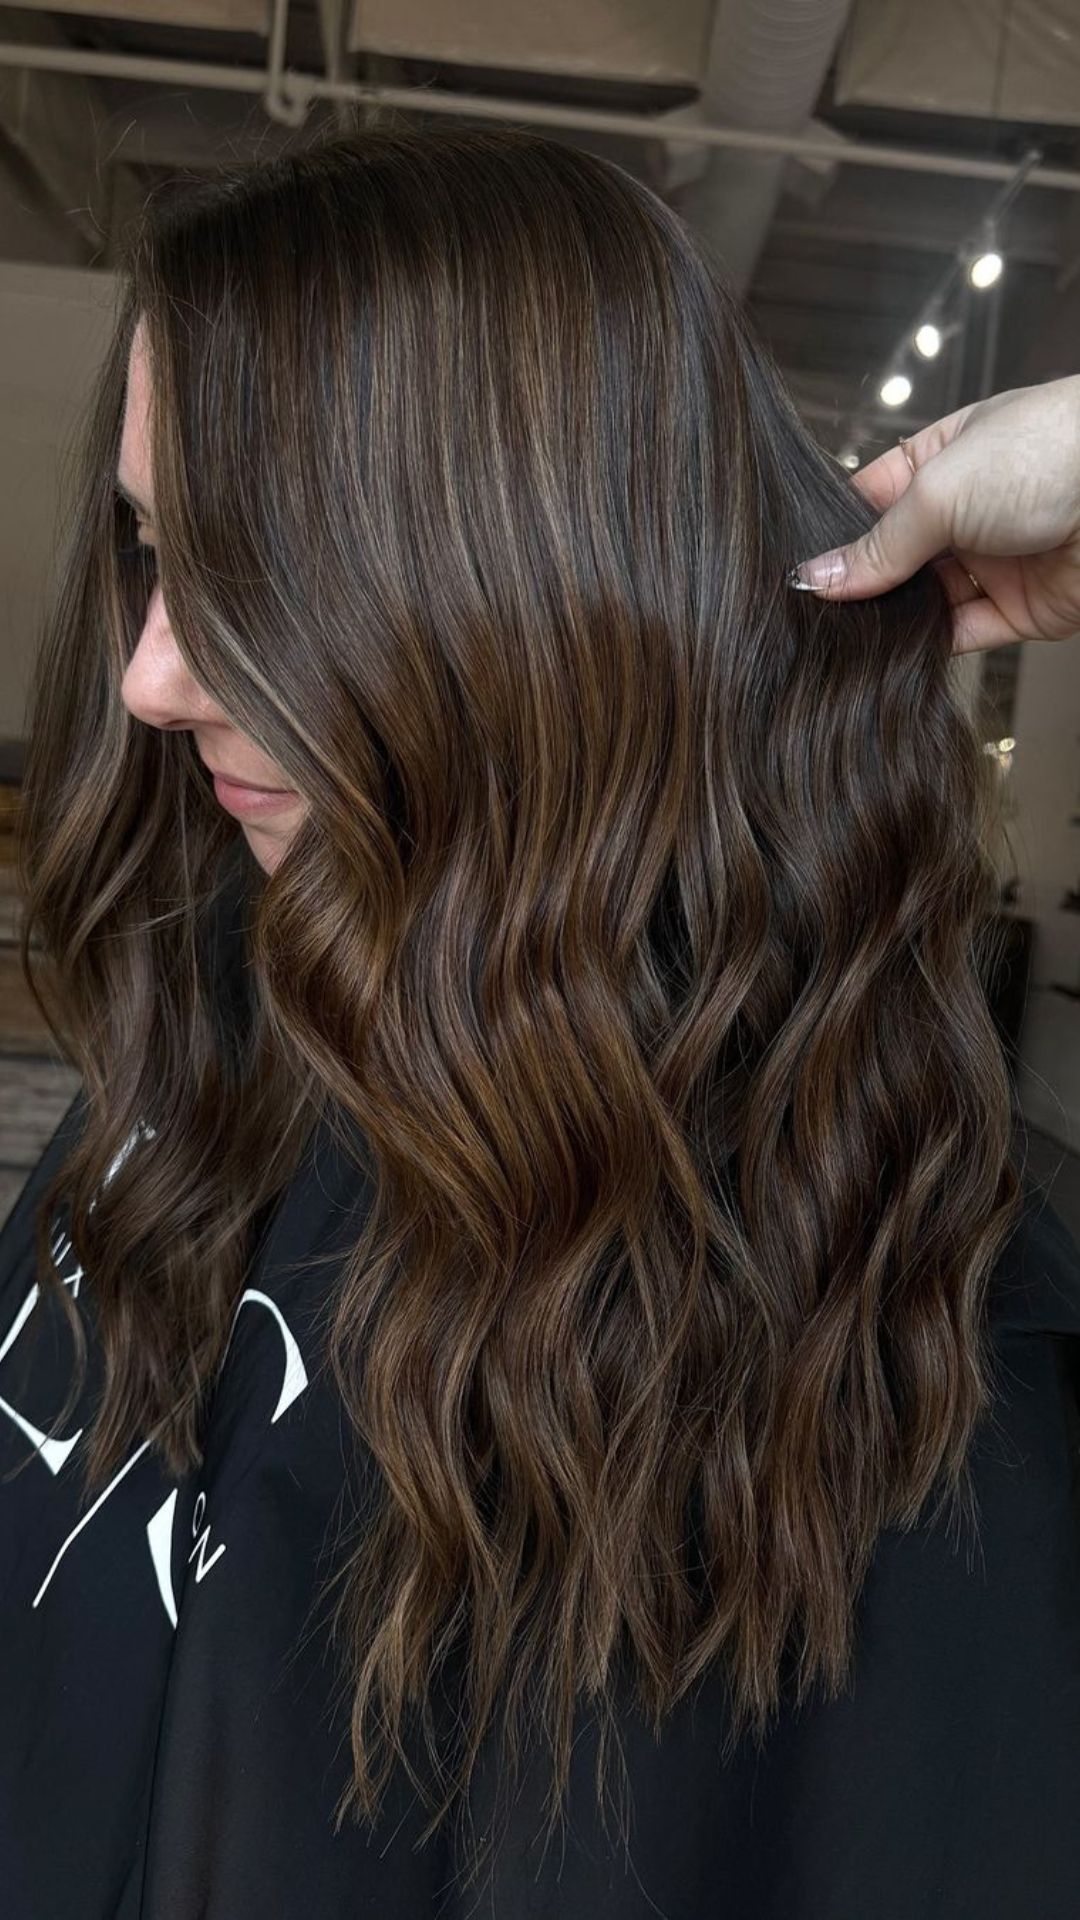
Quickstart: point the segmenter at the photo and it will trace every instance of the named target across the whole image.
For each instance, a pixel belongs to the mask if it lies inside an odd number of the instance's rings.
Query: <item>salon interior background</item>
[[[979,394],[1080,371],[1080,0],[543,0],[191,0],[75,0],[68,7],[0,6],[0,787],[9,820],[17,795],[29,675],[51,579],[67,447],[109,330],[117,245],[131,217],[161,177],[273,152],[342,113],[520,123],[608,156],[639,174],[708,237],[778,360],[804,417],[823,444],[851,466]],[[958,674],[1004,783],[1018,870],[1003,877],[1003,907],[1030,936],[1016,1075],[1025,1116],[1055,1150],[1080,1148],[1080,644],[1016,646],[958,661]],[[12,942],[18,909],[8,879],[0,941],[0,1218],[74,1090],[20,985]]]

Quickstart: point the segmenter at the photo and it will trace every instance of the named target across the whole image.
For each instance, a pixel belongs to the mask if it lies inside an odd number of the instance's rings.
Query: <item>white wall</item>
[[[114,275],[32,263],[0,261],[0,738],[24,737],[28,680],[40,633],[40,622],[52,578],[64,462],[112,330],[116,284]]]
[[[1030,989],[1021,1040],[1018,1093],[1025,1118],[1074,1151],[1080,1151],[1080,1002],[1052,990],[1053,981],[1080,988],[1080,914],[1060,907],[1065,890],[1080,887],[1080,826],[1070,825],[1070,816],[1080,817],[1080,636],[1062,642],[1029,642],[1022,648],[1012,731],[1016,744],[1010,776],[1017,811],[1008,828],[1022,879],[1016,910],[1035,920]]]

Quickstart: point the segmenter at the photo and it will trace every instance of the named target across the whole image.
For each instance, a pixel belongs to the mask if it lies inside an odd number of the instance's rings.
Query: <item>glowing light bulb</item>
[[[892,374],[884,381],[879,391],[879,397],[884,404],[890,407],[900,406],[908,400],[912,391],[912,383],[905,374]]]
[[[914,335],[914,346],[923,358],[933,358],[939,353],[942,343],[942,336],[938,327],[932,323],[924,323],[917,328]]]
[[[986,251],[974,258],[970,264],[968,276],[971,283],[974,287],[981,290],[989,287],[997,281],[1003,271],[1003,261],[1001,255],[995,251]]]

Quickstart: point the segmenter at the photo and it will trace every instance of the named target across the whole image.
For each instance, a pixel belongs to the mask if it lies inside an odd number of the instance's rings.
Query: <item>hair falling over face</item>
[[[320,1114],[359,1130],[377,1191],[327,1307],[327,1357],[380,1496],[341,1578],[332,1635],[353,1702],[352,1766],[338,1818],[372,1816],[407,1727],[453,1662],[462,1687],[456,1751],[429,1740],[435,1824],[464,1795],[487,1728],[499,1726],[508,1783],[528,1741],[548,1747],[556,1818],[582,1696],[611,1729],[623,1685],[655,1725],[714,1661],[730,1681],[733,1736],[764,1738],[781,1683],[843,1685],[859,1586],[882,1528],[910,1525],[931,1497],[961,1500],[973,1429],[988,1404],[984,1288],[1019,1207],[1009,1080],[983,987],[995,900],[993,772],[953,685],[948,604],[933,568],[873,600],[833,604],[785,588],[791,562],[859,536],[875,517],[845,474],[813,440],[710,254],[663,202],[618,165],[525,130],[380,125],[182,186],[150,202],[130,245],[115,336],[84,436],[63,574],[37,664],[19,857],[40,1002],[86,1089],[85,1127],[41,1212],[40,1281],[56,1287],[45,1224],[61,1195],[94,1292],[106,1366],[87,1467],[87,1498],[146,1433],[177,1473],[193,1465],[256,1222],[284,1189]],[[128,352],[141,320],[152,365],[157,559],[173,632],[192,672],[309,806],[276,872],[259,875],[210,796],[187,734],[137,726],[118,699],[141,590],[116,552],[134,536],[113,482]],[[211,929],[239,852],[247,990],[223,1012]],[[105,1171],[138,1124],[148,1130],[103,1191]]]

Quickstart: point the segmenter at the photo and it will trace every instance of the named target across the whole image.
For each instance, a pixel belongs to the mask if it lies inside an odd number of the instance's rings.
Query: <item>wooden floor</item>
[[[12,833],[18,797],[17,786],[0,783],[0,1227],[6,1220],[25,1181],[78,1089],[79,1075],[58,1057],[52,1036],[45,1025],[23,977],[18,948],[22,906],[14,882]]]

